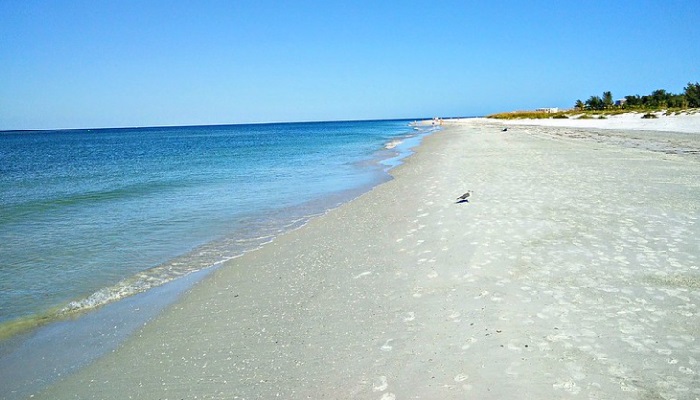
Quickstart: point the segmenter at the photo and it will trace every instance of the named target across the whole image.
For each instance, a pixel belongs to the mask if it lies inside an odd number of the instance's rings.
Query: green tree
[[[638,107],[642,105],[642,100],[640,95],[627,95],[629,96],[625,96],[626,102],[627,107]]]
[[[669,94],[664,89],[660,89],[652,92],[650,102],[651,102],[651,106],[656,108],[663,107],[668,107]]]
[[[612,93],[609,91],[605,91],[607,92],[603,92],[603,97],[602,99],[603,107],[608,109],[612,107],[614,103]]]
[[[583,102],[579,99],[580,100],[577,100],[574,107],[575,107],[575,109],[580,111],[584,110],[585,106]]]
[[[603,109],[603,100],[598,96],[591,96],[585,103],[586,108],[590,110],[599,110]]]
[[[687,86],[684,89],[685,98],[689,107],[700,107],[700,83],[697,82],[693,84],[689,82]]]
[[[674,94],[669,96],[668,103],[668,107],[673,108],[688,108],[688,102],[685,95],[683,94]]]

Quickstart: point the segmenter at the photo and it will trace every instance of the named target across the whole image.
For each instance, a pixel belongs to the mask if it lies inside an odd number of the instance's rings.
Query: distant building
[[[618,107],[622,107],[626,105],[627,99],[618,99],[620,100],[616,100],[614,104]]]
[[[556,107],[553,107],[549,108],[540,108],[536,109],[537,112],[550,113],[556,113],[560,110]]]

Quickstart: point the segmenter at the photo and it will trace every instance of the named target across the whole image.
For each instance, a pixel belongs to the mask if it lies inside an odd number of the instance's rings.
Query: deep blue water
[[[0,132],[0,328],[41,316],[51,320],[76,310],[85,310],[125,297],[221,262],[266,243],[280,233],[304,224],[308,219],[360,194],[388,177],[385,170],[395,162],[390,159],[406,153],[415,136],[426,132],[414,130],[406,121],[371,121],[184,127],[16,132]]]

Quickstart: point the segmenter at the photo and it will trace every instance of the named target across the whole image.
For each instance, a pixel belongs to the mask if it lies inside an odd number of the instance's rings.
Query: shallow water
[[[39,318],[52,319],[67,312],[92,308],[139,292],[224,261],[260,245],[387,178],[384,171],[408,146],[395,145],[419,132],[408,126],[408,121],[371,121],[186,127],[19,132],[0,132],[0,322],[6,329],[16,323]]]
[[[0,398],[21,398],[89,363],[115,347],[216,266],[261,245],[390,178],[386,171],[400,163],[432,128],[414,129],[405,121],[374,121],[234,126],[124,129],[0,133],[1,196],[0,247],[0,326],[10,338],[0,342]],[[36,328],[20,334],[15,333],[28,325]],[[99,311],[83,313],[99,306]]]

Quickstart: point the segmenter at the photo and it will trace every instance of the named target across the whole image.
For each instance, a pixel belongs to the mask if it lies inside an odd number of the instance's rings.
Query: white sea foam
[[[403,143],[403,140],[397,139],[389,141],[385,144],[384,148],[388,150],[393,149],[402,143]]]
[[[89,310],[148,290],[168,283],[185,276],[205,269],[217,267],[250,251],[254,251],[273,241],[279,234],[297,229],[303,226],[311,219],[324,213],[315,213],[293,218],[277,227],[269,226],[265,229],[275,232],[268,234],[263,234],[252,237],[236,238],[217,241],[207,244],[184,256],[178,257],[163,265],[143,271],[121,281],[114,285],[102,288],[85,298],[74,300],[60,310],[60,314],[67,314]]]
[[[157,267],[137,274],[121,281],[115,285],[103,288],[85,298],[72,301],[67,305],[61,309],[60,314],[66,314],[83,311],[96,308],[104,305],[145,291],[165,284],[182,277],[201,270],[218,266],[243,254],[226,257],[218,261],[208,265],[184,264],[177,260],[162,266]]]
[[[210,268],[215,268],[248,252],[256,250],[272,242],[281,234],[301,228],[314,218],[322,215],[339,205],[334,203],[333,207],[326,205],[323,212],[315,212],[289,218],[286,222],[277,220],[277,224],[255,228],[261,231],[260,235],[249,237],[233,238],[216,241],[203,246],[185,255],[178,257],[163,265],[143,271],[121,281],[114,285],[102,288],[87,297],[72,301],[60,310],[59,314],[68,314],[85,311],[99,307],[168,283],[190,274]],[[319,205],[310,205],[309,207],[319,207]]]

